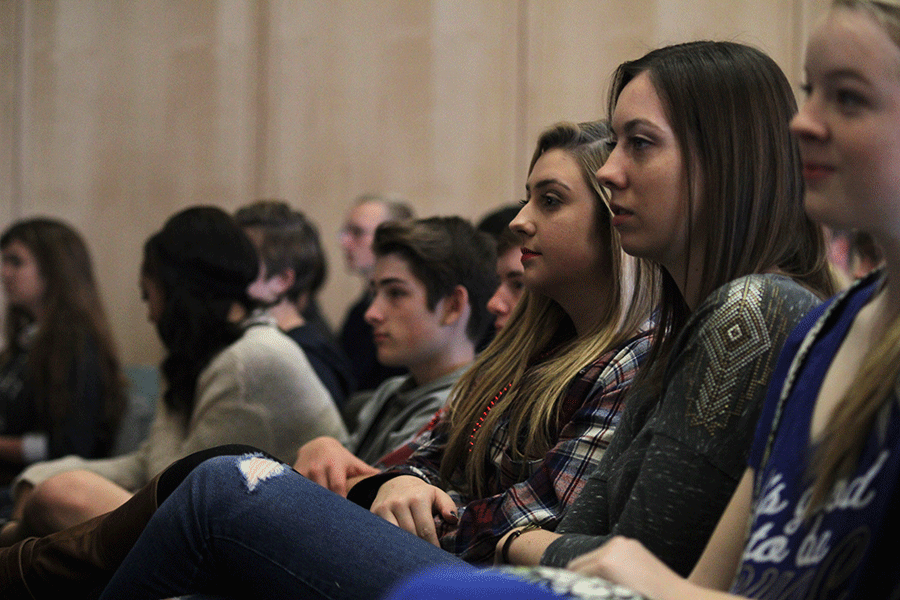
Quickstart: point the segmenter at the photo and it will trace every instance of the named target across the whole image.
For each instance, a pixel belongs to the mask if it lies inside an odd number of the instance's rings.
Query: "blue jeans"
[[[162,504],[102,594],[101,600],[125,598],[150,600],[198,592],[243,598],[278,598],[375,599],[381,597],[398,581],[426,567],[457,564],[472,570],[464,561],[406,532],[370,512],[304,478],[286,465],[254,455],[214,457],[198,466]]]

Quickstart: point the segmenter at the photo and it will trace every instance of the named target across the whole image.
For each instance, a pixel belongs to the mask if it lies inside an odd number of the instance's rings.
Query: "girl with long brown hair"
[[[9,478],[29,463],[70,454],[91,458],[107,456],[112,451],[120,417],[125,407],[125,381],[97,286],[88,249],[79,233],[59,219],[31,218],[13,223],[0,237],[0,253],[2,257],[2,278],[7,301],[5,347],[0,358],[0,468]]]

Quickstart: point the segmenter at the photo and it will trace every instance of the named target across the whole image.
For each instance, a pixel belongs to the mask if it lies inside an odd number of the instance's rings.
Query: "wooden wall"
[[[231,210],[257,197],[283,197],[317,221],[330,257],[331,276],[321,299],[328,317],[337,325],[348,302],[358,294],[361,283],[345,273],[336,235],[348,203],[361,192],[389,192],[408,197],[421,215],[454,213],[473,218],[521,196],[527,162],[539,130],[557,120],[588,120],[602,115],[608,77],[618,63],[658,45],[700,38],[731,39],[755,44],[770,53],[794,81],[799,81],[804,38],[821,3],[814,0],[193,0],[0,0],[0,216],[3,223],[32,214],[53,214],[72,222],[88,238],[125,363],[157,362],[161,351],[139,298],[136,282],[142,243],[174,211],[195,203],[212,203]]]

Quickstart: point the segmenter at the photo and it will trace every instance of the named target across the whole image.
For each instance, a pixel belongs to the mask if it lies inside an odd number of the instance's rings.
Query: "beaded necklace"
[[[483,424],[486,418],[493,407],[500,399],[512,386],[514,382],[510,382],[503,388],[497,394],[487,405],[482,414],[476,422],[470,435],[469,446],[469,452],[473,451],[476,434]],[[530,368],[551,356],[556,352],[557,348],[555,346],[553,349],[542,352],[529,366]]]
[[[496,396],[489,402],[482,414],[476,422],[471,434],[469,444],[469,452],[473,451],[475,435],[481,427],[488,414],[499,399],[512,387],[513,383],[509,382],[504,388],[500,390]]]

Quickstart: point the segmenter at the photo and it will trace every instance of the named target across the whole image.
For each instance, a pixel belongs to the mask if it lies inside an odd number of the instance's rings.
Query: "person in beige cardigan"
[[[15,519],[4,527],[0,541],[7,544],[25,535],[41,535],[76,524],[117,507],[171,462],[198,450],[229,443],[250,444],[285,460],[292,460],[299,445],[318,436],[327,435],[343,439],[347,434],[334,402],[297,345],[277,329],[272,319],[253,312],[253,304],[245,292],[257,274],[258,258],[251,242],[228,214],[214,207],[194,207],[176,214],[145,244],[141,283],[150,321],[154,322],[168,354],[160,368],[168,386],[147,439],[135,452],[111,459],[87,460],[72,456],[27,468],[17,479]]]

